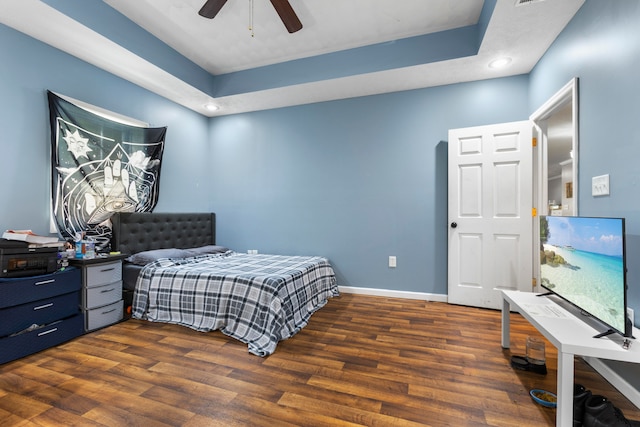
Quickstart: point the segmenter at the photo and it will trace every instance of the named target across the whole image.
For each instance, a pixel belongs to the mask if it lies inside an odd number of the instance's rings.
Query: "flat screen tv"
[[[632,326],[627,317],[627,295],[625,245],[625,218],[540,216],[540,270],[541,284],[543,288],[575,306],[588,315],[605,325],[608,329],[597,336],[603,336],[613,332],[628,337],[632,337]]]

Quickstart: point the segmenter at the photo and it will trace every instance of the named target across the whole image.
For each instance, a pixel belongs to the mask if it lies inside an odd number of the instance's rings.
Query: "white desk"
[[[599,338],[592,337],[600,332],[576,316],[582,316],[571,308],[557,304],[551,298],[538,296],[533,293],[503,290],[502,323],[502,348],[510,348],[510,310],[517,311],[525,318],[549,341],[558,349],[557,383],[557,400],[556,427],[573,426],[573,403],[574,359],[575,355],[630,362],[640,363],[640,342],[633,339],[629,349],[625,350],[622,346],[624,339],[618,333]],[[567,316],[559,317],[544,313],[544,305],[549,305]],[[633,334],[636,338],[640,335],[638,329],[634,328]]]

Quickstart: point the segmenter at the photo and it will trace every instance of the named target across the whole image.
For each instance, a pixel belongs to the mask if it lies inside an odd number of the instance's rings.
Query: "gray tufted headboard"
[[[189,248],[215,244],[215,213],[162,213],[148,212],[146,213],[116,213],[111,217],[113,234],[111,242],[111,251],[119,251],[124,254],[132,254],[147,250],[167,248]]]

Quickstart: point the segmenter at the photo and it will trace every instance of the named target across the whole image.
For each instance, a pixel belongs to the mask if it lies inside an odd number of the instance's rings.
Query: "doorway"
[[[537,215],[578,216],[578,79],[574,78],[570,81],[529,117],[536,129],[538,144],[537,156],[534,156],[533,179],[534,206],[537,206]],[[532,243],[533,247],[532,268],[535,291],[541,291],[539,272],[540,253],[539,249],[539,220],[535,216],[533,226],[533,236]]]
[[[539,215],[578,216],[578,79],[574,78],[559,91],[534,113],[529,117],[538,130],[538,155],[533,161],[537,163],[534,167],[534,203],[537,207]]]
[[[539,290],[539,215],[578,215],[578,96],[578,81],[574,78],[525,121],[512,129],[513,124],[507,124],[449,130],[448,193],[449,236],[448,241],[448,299],[450,303],[489,308],[500,308],[500,289]],[[527,232],[510,230],[499,223],[520,222]],[[531,129],[536,136],[536,150],[531,150]],[[502,159],[506,153],[519,153],[517,158]],[[522,141],[527,141],[527,127],[529,137],[527,150]],[[511,172],[513,176],[507,177],[505,171]]]

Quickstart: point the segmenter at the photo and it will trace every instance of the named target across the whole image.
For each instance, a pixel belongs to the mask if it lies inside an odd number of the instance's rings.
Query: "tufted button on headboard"
[[[215,213],[163,213],[147,212],[145,213],[116,213],[111,217],[113,234],[111,242],[111,250],[127,254],[132,254],[148,250],[167,248],[189,248],[215,244]]]

